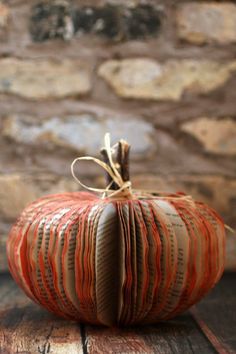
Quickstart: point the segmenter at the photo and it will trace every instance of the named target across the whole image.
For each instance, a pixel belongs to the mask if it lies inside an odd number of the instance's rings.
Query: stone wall
[[[121,137],[128,139],[132,146],[132,178],[134,186],[168,191],[181,190],[215,207],[231,227],[236,228],[235,212],[236,200],[236,3],[224,1],[211,2],[197,1],[98,1],[69,1],[65,0],[43,1],[0,0],[0,233],[0,270],[6,270],[5,240],[10,226],[25,205],[32,200],[44,194],[67,190],[72,191],[79,189],[70,175],[70,164],[75,157],[86,154],[96,155],[105,132],[110,130],[114,141]],[[83,181],[94,186],[101,186],[103,182],[100,170],[90,163],[79,171]],[[236,235],[229,234],[227,244],[227,265],[229,269],[236,268]]]

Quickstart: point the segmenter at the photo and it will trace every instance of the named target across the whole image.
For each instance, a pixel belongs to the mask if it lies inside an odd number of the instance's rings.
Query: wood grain
[[[111,329],[88,326],[85,331],[88,354],[109,353],[109,354],[118,353],[156,353],[161,354],[184,353],[202,353],[206,354],[215,352],[211,344],[199,330],[196,324],[189,314],[178,317],[178,319],[153,326],[148,326],[120,329],[115,328]]]
[[[235,297],[236,283],[236,274],[225,274],[220,282],[207,297],[200,302],[195,308],[174,320],[151,326],[135,327],[130,327],[122,329],[80,325],[78,323],[61,319],[47,312],[31,302],[17,286],[9,275],[0,275],[0,354],[49,354],[53,353],[60,354],[131,354],[135,353],[140,354],[150,353],[165,354],[191,353],[211,354],[215,353],[226,354],[236,353],[236,317],[235,313],[236,301]]]
[[[202,300],[198,305],[191,309],[191,313],[201,329],[212,343],[215,348],[222,354],[227,353],[236,353],[236,277],[236,273],[226,273],[222,279],[209,295]]]
[[[24,294],[18,289],[9,276],[1,276],[1,283],[0,294],[1,298],[0,313],[0,353],[9,354],[17,353],[32,354],[42,354],[53,353],[60,354],[65,353],[72,354],[83,353],[80,329],[79,325],[74,322],[65,320],[58,318],[42,309],[28,300]]]

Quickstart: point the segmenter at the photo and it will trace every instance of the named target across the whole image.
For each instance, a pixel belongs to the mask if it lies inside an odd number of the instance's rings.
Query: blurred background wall
[[[224,217],[226,223],[235,228],[236,188],[236,3],[224,1],[213,2],[199,1],[75,1],[36,1],[8,0],[0,2],[0,219],[0,270],[6,270],[5,241],[10,226],[25,205],[43,194],[64,191],[74,191],[79,189],[70,174],[70,164],[75,157],[83,155],[97,155],[105,132],[109,131],[114,142],[121,137],[128,139],[132,146],[132,179],[134,187],[170,191],[182,191],[210,204]],[[98,187],[103,185],[102,172],[91,163],[77,170],[85,183]],[[236,235],[228,234],[227,247],[227,268],[236,268]]]

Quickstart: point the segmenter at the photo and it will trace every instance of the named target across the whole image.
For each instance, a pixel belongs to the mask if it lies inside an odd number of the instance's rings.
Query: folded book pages
[[[34,202],[26,208],[11,229],[7,244],[7,251],[10,270],[14,279],[30,298],[50,311],[64,317],[86,323],[119,326],[134,324],[146,324],[169,319],[184,311],[202,298],[219,280],[224,270],[225,254],[225,224],[215,211],[203,203],[195,201],[190,197],[182,193],[170,194],[132,190],[128,169],[129,144],[122,140],[111,148],[109,134],[105,136],[105,147],[102,151],[104,161],[93,159],[107,171],[108,187],[103,190],[94,190],[102,193],[102,198],[90,192],[78,192],[49,195]],[[74,166],[79,160],[92,158],[78,158],[72,165],[73,176],[82,184],[75,175]]]

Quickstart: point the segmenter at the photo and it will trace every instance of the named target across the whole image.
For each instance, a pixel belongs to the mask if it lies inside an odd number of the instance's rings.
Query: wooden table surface
[[[208,296],[188,312],[171,321],[150,326],[128,328],[122,329],[83,325],[58,318],[47,312],[31,302],[14,283],[10,275],[0,275],[0,353],[19,353],[23,354],[36,353],[46,354],[51,353],[62,354],[88,353],[97,354],[114,353],[118,354],[143,353],[158,353],[163,354],[179,353],[183,354],[194,353],[200,354],[217,353],[236,353],[236,273],[227,273]]]

